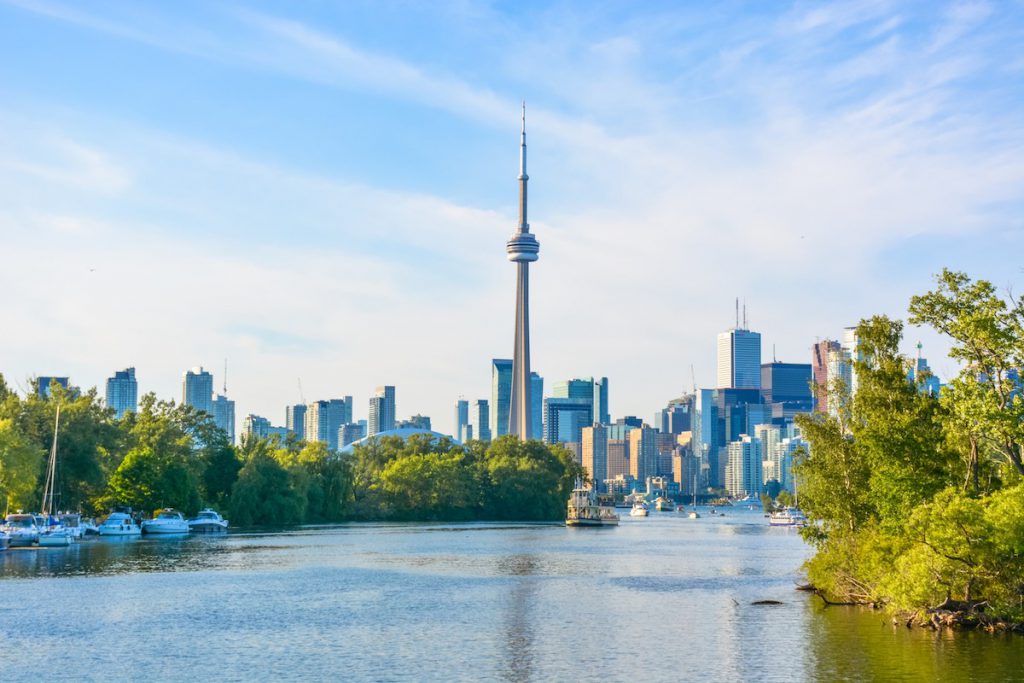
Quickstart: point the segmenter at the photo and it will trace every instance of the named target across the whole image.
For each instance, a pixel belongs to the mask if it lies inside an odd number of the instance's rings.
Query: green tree
[[[574,461],[571,454],[561,446],[548,446],[538,441],[523,442],[510,435],[492,441],[481,464],[485,475],[485,492],[488,516],[495,519],[538,520],[564,519],[566,502],[576,479],[586,476],[583,468]]]
[[[45,456],[44,451],[20,434],[11,419],[1,419],[0,424],[0,499],[4,501],[5,512],[10,509],[34,509],[39,502],[36,496],[36,487]],[[6,389],[2,384],[2,376],[0,376],[0,389]]]
[[[304,492],[296,490],[292,475],[272,456],[270,448],[256,447],[242,468],[232,490],[230,516],[232,523],[243,526],[265,525],[286,526],[303,523],[305,514],[306,500]]]
[[[167,507],[177,508],[190,515],[199,511],[200,497],[194,474],[186,464],[172,455],[159,453],[148,447],[140,447],[130,451],[109,480],[106,494],[101,500],[108,508],[118,504],[129,505],[139,510],[152,511]]]

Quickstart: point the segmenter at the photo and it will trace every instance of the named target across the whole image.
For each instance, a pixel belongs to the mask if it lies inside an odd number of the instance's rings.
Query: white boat
[[[130,514],[123,512],[112,512],[97,528],[99,536],[137,536],[141,535],[141,528],[132,518]]]
[[[644,502],[639,500],[634,503],[630,512],[630,516],[635,517],[645,517],[649,515],[649,506]]]
[[[619,516],[614,512],[614,508],[600,505],[593,490],[583,486],[581,481],[577,480],[576,487],[572,492],[568,504],[566,526],[590,527],[607,526],[616,526],[619,522]]]
[[[200,511],[196,517],[187,521],[189,530],[193,532],[209,533],[226,532],[228,525],[228,521],[212,509],[208,508]]]
[[[769,524],[773,526],[798,527],[806,526],[807,522],[807,518],[799,509],[792,507],[787,507],[782,510],[773,512],[769,516]]]
[[[56,516],[63,527],[71,537],[77,539],[82,537],[85,532],[85,524],[82,520],[80,515],[76,513],[61,513]]]
[[[675,509],[675,503],[667,498],[660,495],[655,501],[655,507],[658,512],[673,512]]]
[[[688,513],[688,517],[691,519],[696,519],[700,518],[700,514],[698,513],[696,509],[693,510]]]
[[[153,519],[145,520],[142,522],[141,529],[143,534],[187,534],[189,531],[189,525],[182,513],[172,508],[167,508],[160,511]]]
[[[71,545],[73,539],[68,530],[59,525],[53,525],[40,533],[39,538],[37,542],[40,547],[66,547]]]
[[[35,545],[39,541],[40,530],[33,515],[24,513],[8,514],[4,523],[0,529],[9,536],[9,547],[22,547]]]

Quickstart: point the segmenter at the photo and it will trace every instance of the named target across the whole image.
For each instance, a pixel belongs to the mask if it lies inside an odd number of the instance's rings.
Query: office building
[[[527,217],[527,154],[525,124],[525,106],[524,102],[521,135],[519,185],[519,219],[516,231],[506,244],[507,258],[517,265],[517,286],[515,328],[515,341],[512,368],[512,380],[508,410],[509,432],[523,440],[531,439],[533,424],[531,412],[533,408],[531,373],[529,311],[529,265],[539,258],[539,243],[530,232]]]
[[[544,382],[542,377],[537,372],[531,372],[531,379],[532,386],[531,391],[531,398],[532,404],[531,415],[532,423],[531,438],[536,439],[542,439],[543,435],[543,418]]]
[[[375,396],[371,397],[368,424],[368,436],[373,436],[379,433],[395,429],[396,421],[395,387],[390,385],[377,386]]]
[[[306,405],[301,404],[286,406],[286,429],[301,439],[305,439],[305,417],[307,409]]]
[[[544,399],[545,418],[544,423],[544,441],[549,444],[558,443],[580,443],[583,428],[593,424],[593,413],[592,398],[561,398],[553,397]]]
[[[105,397],[107,407],[113,409],[116,418],[120,419],[127,411],[136,412],[137,408],[138,386],[135,375],[135,367],[130,367],[120,371],[115,371],[114,375],[107,379]]]
[[[730,388],[759,389],[761,381],[761,335],[746,329],[735,328],[719,334],[718,339],[717,380],[718,388]]]
[[[478,440],[487,442],[492,438],[489,404],[486,399],[481,399],[473,402],[470,407],[470,422],[471,430],[470,437]]]
[[[761,365],[761,391],[766,403],[782,404],[788,411],[787,415],[803,412],[811,412],[813,408],[812,377],[812,364],[786,363],[776,361]]]
[[[671,400],[666,407],[656,413],[654,425],[659,431],[670,434],[678,434],[690,431],[692,414],[695,397],[691,394],[687,394],[679,398]]]
[[[492,381],[490,405],[491,409],[489,428],[491,437],[496,439],[508,433],[509,421],[509,403],[511,394],[512,376],[512,359],[492,359],[491,368]]]
[[[51,384],[56,383],[66,390],[69,389],[69,377],[43,376],[39,376],[36,380],[36,393],[40,398],[47,399],[51,396]]]
[[[225,432],[230,443],[235,444],[235,402],[223,395],[217,394],[211,402],[211,412],[215,425]]]
[[[183,386],[182,403],[208,414],[213,414],[213,379],[212,374],[206,371],[201,367],[195,367],[183,374]]]
[[[862,360],[856,327],[846,327],[843,331],[841,347],[849,364],[849,396],[853,396],[856,394],[858,385],[857,380],[856,363]]]
[[[911,361],[908,372],[908,380],[917,386],[922,393],[926,393],[933,396],[938,396],[941,388],[940,380],[932,373],[930,368],[926,359],[922,357],[922,345],[919,341],[917,345],[917,357]]]
[[[628,434],[629,446],[630,474],[638,483],[645,483],[648,476],[655,476],[657,472],[658,450],[657,431],[646,424],[638,428],[631,429]]]
[[[607,456],[607,480],[613,480],[621,478],[630,477],[632,468],[630,458],[629,433],[638,427],[620,421],[615,424],[607,426],[606,431],[607,444],[606,448]]]

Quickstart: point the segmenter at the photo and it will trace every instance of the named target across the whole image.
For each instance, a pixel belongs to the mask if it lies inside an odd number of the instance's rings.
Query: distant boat
[[[769,517],[769,524],[772,526],[797,527],[807,526],[807,518],[799,509],[792,507],[787,507],[782,510],[773,512]]]
[[[141,535],[141,527],[132,519],[131,515],[125,512],[116,511],[111,513],[97,528],[99,536],[137,536]]]
[[[4,531],[0,530],[0,551],[6,550],[9,546],[10,540],[10,536]]]
[[[649,508],[647,504],[640,500],[634,502],[629,514],[633,517],[645,517],[649,515]]]
[[[660,495],[655,501],[655,507],[658,512],[671,512],[675,510],[675,506],[674,502]]]
[[[167,508],[162,510],[152,519],[142,521],[141,530],[143,534],[160,534],[164,535],[175,534],[187,534],[189,531],[189,526],[182,513],[172,508]]]
[[[568,504],[566,522],[566,526],[584,527],[615,526],[619,524],[619,515],[615,513],[613,508],[599,505],[593,489],[584,487],[581,481],[577,480],[576,486],[572,492]]]
[[[215,511],[209,508],[200,511],[196,517],[187,522],[190,531],[195,532],[214,533],[227,531],[228,521]]]

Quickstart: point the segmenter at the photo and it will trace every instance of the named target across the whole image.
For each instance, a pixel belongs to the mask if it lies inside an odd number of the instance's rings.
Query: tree
[[[487,450],[481,465],[486,476],[485,489],[488,516],[495,519],[540,520],[564,519],[566,502],[576,479],[585,476],[584,470],[573,459],[571,454],[561,446],[548,446],[538,441],[523,442],[510,435],[494,440]]]
[[[305,514],[306,500],[302,492],[296,490],[293,480],[288,471],[265,449],[260,448],[253,453],[242,468],[232,490],[230,510],[230,518],[234,524],[242,526],[264,525],[285,526],[303,523]]]
[[[120,504],[147,511],[170,507],[176,508],[190,515],[199,511],[200,498],[194,474],[182,461],[169,454],[160,454],[146,446],[131,450],[111,477],[107,487],[107,491],[101,502],[110,507]]]
[[[37,483],[45,456],[44,451],[24,437],[16,428],[12,420],[3,418],[0,422],[0,500],[4,502],[5,511],[11,509],[34,509],[39,501],[35,494]]]

